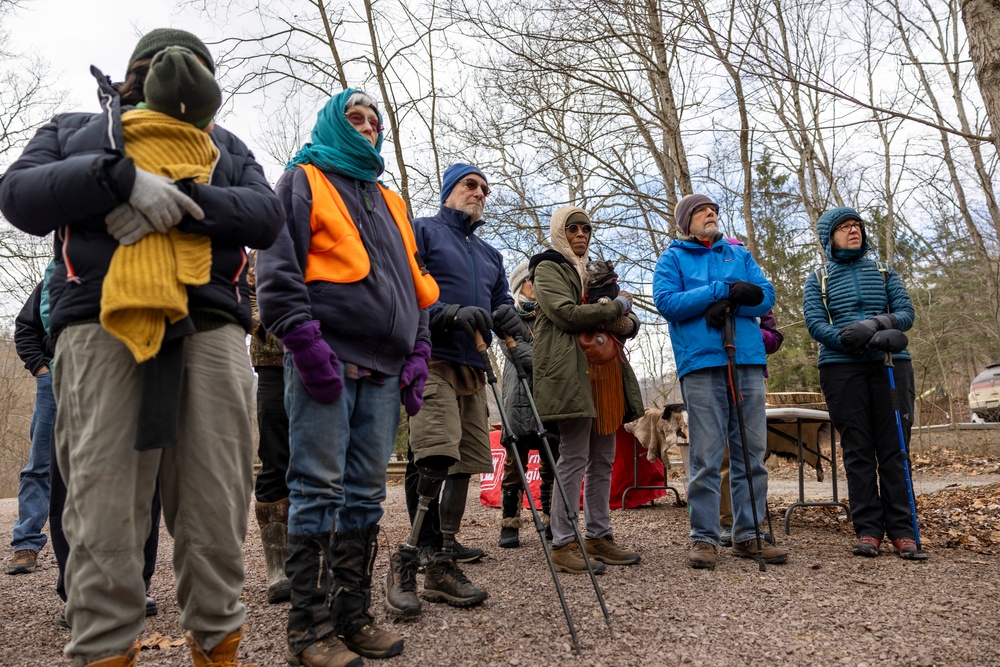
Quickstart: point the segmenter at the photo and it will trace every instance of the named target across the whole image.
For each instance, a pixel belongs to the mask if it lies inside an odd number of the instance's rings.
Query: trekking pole
[[[577,656],[582,655],[580,643],[563,590],[561,586],[547,540],[544,534],[544,527],[534,500],[517,447],[517,437],[510,427],[497,384],[497,379],[493,371],[486,345],[481,333],[477,330],[475,334],[475,343],[484,363],[488,382],[491,386],[500,416],[503,429],[507,435],[502,441],[503,446],[513,454],[522,485],[527,497],[532,517],[540,539],[558,597],[563,610]],[[519,364],[515,363],[515,367],[520,370]]]
[[[756,505],[755,494],[742,405],[742,396],[738,386],[738,376],[735,358],[736,348],[734,343],[735,333],[735,319],[731,312],[726,315],[723,331],[723,340],[728,359],[727,370],[727,379],[732,400],[735,404],[740,433],[746,480],[748,485],[757,546],[757,558],[760,572],[766,571],[766,565],[763,554],[763,542]]]
[[[571,504],[560,476],[556,470],[556,463],[549,441],[551,434],[547,433],[538,412],[528,380],[528,376],[519,358],[515,355],[511,355],[521,386],[524,391],[539,430],[537,434],[542,445],[543,452],[553,472],[554,482],[560,494],[567,511],[567,515],[583,557],[587,571],[610,634],[613,632],[612,621],[589,558],[586,552],[584,540],[579,530],[578,517],[579,498]],[[510,349],[516,348],[516,342],[510,335],[505,335],[506,346]],[[547,544],[543,535],[541,540]]]
[[[894,378],[892,354],[888,352],[884,352],[884,363],[888,376],[890,388],[890,399],[894,411],[898,438],[903,461],[908,494],[909,505],[914,532],[915,541],[918,553],[923,553],[918,525],[911,471],[908,448],[907,449],[901,422],[901,402]]]

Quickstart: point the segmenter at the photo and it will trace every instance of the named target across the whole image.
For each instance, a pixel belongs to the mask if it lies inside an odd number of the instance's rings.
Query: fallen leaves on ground
[[[176,639],[169,635],[164,635],[157,632],[154,632],[141,640],[141,648],[144,650],[167,650],[185,645],[187,641],[183,638]]]
[[[1000,554],[1000,483],[977,486],[956,484],[936,492],[918,495],[915,501],[922,546],[937,548],[959,548],[983,554]],[[962,456],[951,450],[934,448],[930,452],[912,455],[913,473],[919,478],[961,475],[971,478],[988,474],[1000,474],[1000,459],[986,456]],[[797,515],[795,521],[849,534],[852,529],[842,509],[832,507]],[[776,508],[780,517],[787,508],[786,504]],[[785,469],[777,474],[787,473]]]

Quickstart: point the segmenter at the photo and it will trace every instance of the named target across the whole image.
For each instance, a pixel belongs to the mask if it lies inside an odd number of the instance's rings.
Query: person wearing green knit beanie
[[[169,46],[153,56],[144,84],[145,102],[138,105],[192,124],[201,129],[206,129],[221,105],[221,91],[211,71],[199,61],[194,52],[183,46]]]

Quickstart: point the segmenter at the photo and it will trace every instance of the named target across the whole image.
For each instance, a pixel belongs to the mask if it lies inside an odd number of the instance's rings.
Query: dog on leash
[[[687,445],[689,440],[688,435],[687,413],[683,403],[673,403],[661,408],[649,408],[640,419],[625,425],[626,430],[634,434],[639,441],[647,448],[647,459],[651,462],[658,460],[662,461],[665,471],[669,471],[670,465],[668,453],[671,447],[678,445]]]

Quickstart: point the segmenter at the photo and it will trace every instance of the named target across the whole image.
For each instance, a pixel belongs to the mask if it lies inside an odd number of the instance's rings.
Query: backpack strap
[[[817,279],[820,285],[822,301],[827,314],[829,323],[833,324],[832,316],[829,310],[828,303],[828,274],[825,264],[814,271],[814,275]]]

